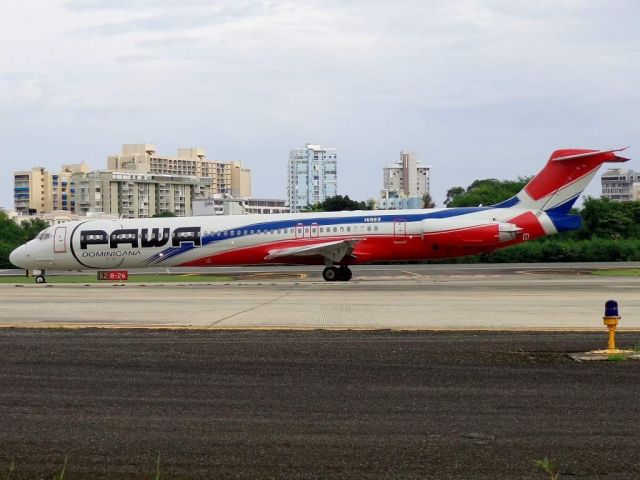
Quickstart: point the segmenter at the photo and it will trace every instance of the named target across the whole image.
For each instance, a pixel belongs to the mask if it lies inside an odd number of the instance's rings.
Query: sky
[[[253,196],[285,198],[288,150],[311,143],[338,148],[339,192],[360,200],[378,196],[382,185],[382,167],[398,160],[400,149],[415,151],[419,160],[431,166],[431,187],[433,199],[441,206],[448,188],[483,178],[511,179],[538,172],[554,149],[572,147],[596,149],[632,145],[626,155],[633,158],[640,145],[638,114],[640,110],[640,2],[636,0],[482,0],[472,1],[384,0],[271,0],[31,0],[4,4],[0,46],[0,206],[12,207],[12,171],[40,166],[58,170],[62,164],[86,161],[94,169],[106,168],[106,156],[119,152],[123,143],[154,143],[161,154],[174,155],[178,147],[205,147],[209,159],[242,160],[253,172]],[[600,195],[599,181],[595,179],[587,193]],[[640,170],[634,159],[626,166]]]

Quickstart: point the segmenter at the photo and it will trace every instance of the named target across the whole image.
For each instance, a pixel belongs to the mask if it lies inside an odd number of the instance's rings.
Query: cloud
[[[210,0],[69,0],[64,4],[67,9],[74,11],[85,12],[113,10],[131,11],[152,8],[185,8],[211,5]]]
[[[44,82],[42,78],[36,75],[4,74],[0,76],[0,105],[15,105],[19,103],[24,105],[29,104],[35,104],[43,99],[45,93]]]
[[[114,60],[117,63],[125,64],[130,63],[135,63],[148,62],[158,60],[158,57],[152,55],[146,54],[133,54],[131,55],[124,55],[115,57]]]
[[[257,195],[283,196],[287,149],[311,141],[341,149],[341,192],[359,198],[375,195],[380,188],[381,166],[394,161],[402,148],[417,150],[422,160],[433,165],[434,198],[454,184],[465,185],[482,176],[514,176],[533,173],[553,148],[564,146],[599,147],[633,142],[638,135],[634,113],[639,109],[640,33],[635,24],[640,8],[635,0],[542,0],[526,3],[507,0],[455,0],[450,2],[407,0],[210,1],[188,0],[38,0],[14,4],[0,39],[0,89],[0,139],[9,157],[37,163],[87,160],[97,168],[121,143],[153,141],[169,151],[188,144],[204,146],[213,158],[242,158],[253,170]],[[33,154],[27,159],[19,147],[31,143]],[[10,177],[2,176],[3,192],[10,192]]]

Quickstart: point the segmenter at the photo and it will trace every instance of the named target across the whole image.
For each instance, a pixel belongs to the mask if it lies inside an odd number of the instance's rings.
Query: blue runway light
[[[617,301],[613,300],[608,300],[605,304],[605,311],[604,316],[607,317],[617,317],[619,316],[618,309],[618,305]]]

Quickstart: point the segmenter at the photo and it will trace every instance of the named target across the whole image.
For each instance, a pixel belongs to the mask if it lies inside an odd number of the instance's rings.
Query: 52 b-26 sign
[[[97,271],[97,280],[102,281],[128,281],[128,271]]]

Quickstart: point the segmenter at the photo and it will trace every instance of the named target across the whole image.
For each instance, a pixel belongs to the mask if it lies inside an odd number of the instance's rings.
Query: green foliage
[[[66,470],[68,462],[69,457],[68,454],[65,458],[62,470],[60,474],[56,480],[64,480],[64,477]]]
[[[161,479],[160,462],[160,454],[158,454],[156,462],[156,469],[155,480],[159,480]]]
[[[557,480],[559,477],[559,473],[556,468],[554,464],[546,457],[535,461],[535,465],[541,470],[548,475],[549,480]]]
[[[26,226],[27,227],[18,225],[10,219],[2,212],[0,212],[0,268],[14,268],[9,261],[9,256],[11,251],[31,238],[30,236],[33,232],[33,223],[25,222]],[[38,233],[37,231],[34,236]]]
[[[422,200],[423,204],[422,208],[433,208],[436,206],[434,201],[429,193],[425,193],[422,197]]]
[[[460,186],[456,186],[458,187],[453,187],[448,190],[446,194],[446,197],[444,203],[445,206],[449,207],[451,202],[457,198],[459,196],[465,193],[465,189]]]
[[[606,357],[608,361],[617,362],[623,362],[628,360],[626,355],[623,353],[618,353],[614,354],[610,354]]]
[[[640,239],[623,239],[617,240],[596,238],[592,239],[585,239],[565,238],[563,233],[559,235],[526,242],[480,255],[443,260],[437,260],[432,263],[533,263],[556,262],[613,262],[640,261]]]
[[[580,238],[607,238],[611,239],[630,238],[640,238],[640,202],[636,201],[632,202],[615,202],[605,198],[598,199],[589,197],[585,200],[582,210],[579,212],[583,219],[583,228],[580,233]]]
[[[344,196],[340,195],[326,198],[324,201],[307,207],[304,211],[307,212],[336,211],[355,210],[369,210],[373,209],[375,202],[371,200],[366,201],[358,201],[350,199],[348,195]]]
[[[366,207],[362,210],[375,210],[377,207],[377,203],[376,199],[372,198],[368,199],[365,202]]]
[[[154,217],[151,218],[165,218],[176,217],[178,216],[174,213],[170,211],[162,211],[152,216]]]
[[[49,227],[48,223],[40,219],[30,219],[28,220],[24,220],[20,223],[25,236],[25,241],[28,241],[34,238],[41,232],[45,229]]]
[[[8,473],[7,472],[6,480],[10,480],[12,474],[15,468],[15,463],[13,460],[10,465]]]
[[[0,244],[18,245],[23,242],[26,237],[23,228],[8,218],[6,214],[0,211]]]
[[[448,207],[472,207],[482,205],[486,206],[496,204],[508,199],[517,194],[529,181],[531,177],[520,177],[516,180],[504,180],[490,179],[476,180],[465,190],[461,187],[453,187],[447,191],[447,197],[444,204]]]

